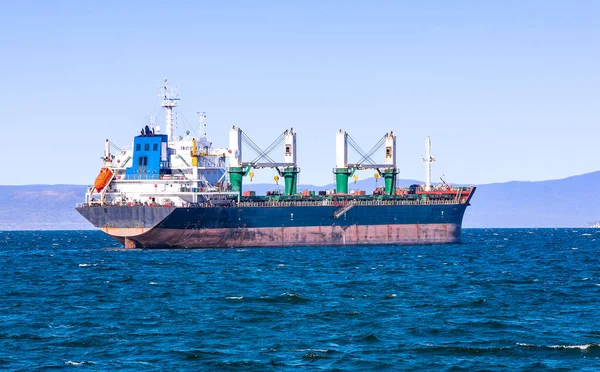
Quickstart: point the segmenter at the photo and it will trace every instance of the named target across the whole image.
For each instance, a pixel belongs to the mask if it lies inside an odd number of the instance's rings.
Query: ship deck
[[[329,199],[313,200],[292,199],[286,200],[240,200],[239,202],[235,200],[228,200],[225,202],[211,203],[213,202],[188,203],[181,207],[191,208],[195,207],[202,208],[215,208],[234,207],[238,208],[251,207],[283,207],[306,206],[318,207],[319,206],[343,206],[347,205],[364,206],[388,206],[411,205],[444,205],[465,204],[466,201],[451,199],[425,199],[383,199],[363,200],[347,199],[333,200]],[[163,204],[155,203],[129,203],[125,204],[116,202],[115,203],[96,201],[86,203],[78,203],[76,207],[97,207],[113,205],[120,206],[140,206],[145,205],[159,207],[175,207],[175,205],[168,203]]]

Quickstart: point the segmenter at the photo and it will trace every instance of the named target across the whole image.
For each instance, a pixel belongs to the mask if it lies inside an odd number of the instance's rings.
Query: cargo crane
[[[394,195],[396,187],[396,177],[398,173],[396,165],[396,135],[391,131],[383,136],[368,152],[363,151],[357,143],[344,131],[340,129],[337,133],[336,138],[336,167],[333,171],[335,175],[336,183],[336,193],[341,194],[348,194],[348,177],[352,176],[357,170],[374,169],[385,179],[385,195]],[[348,163],[348,144],[362,157],[357,163]],[[383,164],[377,164],[371,157],[383,146],[385,146],[385,159]]]
[[[300,170],[297,166],[296,159],[296,134],[292,128],[285,131],[272,142],[266,149],[262,149],[247,135],[241,129],[234,126],[230,129],[228,154],[230,158],[228,170],[232,191],[242,193],[242,181],[244,176],[248,175],[251,169],[272,168],[276,170],[280,176],[285,179],[285,195],[294,195],[297,191],[297,176]],[[283,140],[284,146],[284,162],[276,162],[271,158],[270,153],[277,148]],[[251,162],[244,162],[242,156],[242,142],[251,148],[257,155]]]

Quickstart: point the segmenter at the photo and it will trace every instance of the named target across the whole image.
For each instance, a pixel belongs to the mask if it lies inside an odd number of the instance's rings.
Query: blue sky
[[[600,2],[519,1],[433,1],[429,2],[275,1],[160,2],[156,1],[24,1],[4,3],[0,21],[0,67],[3,87],[0,91],[0,116],[5,140],[0,152],[4,161],[0,184],[62,183],[91,184],[100,167],[104,139],[127,146],[154,111],[161,122],[156,90],[166,76],[180,91],[179,132],[196,124],[196,111],[207,111],[208,132],[216,145],[226,146],[229,126],[239,126],[260,145],[265,147],[287,127],[297,130],[301,183],[325,184],[331,181],[335,158],[335,132],[342,127],[367,150],[389,129],[397,133],[399,166],[402,178],[424,179],[425,171],[421,161],[426,136],[431,136],[437,161],[433,172],[434,180],[444,173],[449,182],[477,184],[515,180],[546,180],[599,170],[600,67]],[[257,171],[255,181],[269,181],[273,176],[270,170]]]

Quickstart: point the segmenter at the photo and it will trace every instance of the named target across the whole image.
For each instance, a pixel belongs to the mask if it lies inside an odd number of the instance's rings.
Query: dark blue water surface
[[[0,232],[0,369],[29,370],[36,368],[79,368],[95,370],[240,370],[273,371],[297,369],[324,370],[596,370],[600,369],[600,230],[588,229],[468,229],[463,232],[463,243],[452,245],[313,248],[177,250],[127,250],[97,231]]]

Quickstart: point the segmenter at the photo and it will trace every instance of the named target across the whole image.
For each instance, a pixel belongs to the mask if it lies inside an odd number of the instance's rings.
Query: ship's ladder
[[[356,204],[355,202],[351,202],[340,208],[335,211],[333,217],[337,219],[338,218],[348,211],[353,208]]]
[[[129,156],[121,163],[120,168],[125,168],[128,162],[131,158],[131,156]]]
[[[190,164],[179,154],[176,156],[188,167],[190,167]]]

